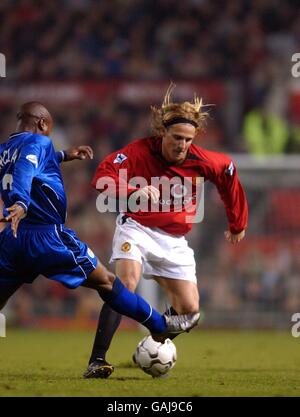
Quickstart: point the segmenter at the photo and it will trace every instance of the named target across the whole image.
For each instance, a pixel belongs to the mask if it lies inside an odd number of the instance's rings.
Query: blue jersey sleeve
[[[57,151],[56,154],[57,159],[58,163],[60,163],[64,161],[65,161],[65,153],[62,149],[61,151]]]
[[[23,206],[26,211],[30,202],[30,195],[32,186],[32,182],[35,176],[37,176],[42,169],[44,165],[46,157],[47,143],[45,140],[33,139],[30,143],[22,145],[19,156],[15,162],[11,182],[10,191],[8,195],[9,199],[13,204],[17,203]]]

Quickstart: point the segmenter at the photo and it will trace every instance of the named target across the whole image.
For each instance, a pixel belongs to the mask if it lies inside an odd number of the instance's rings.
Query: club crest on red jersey
[[[226,172],[225,170],[226,175],[231,176],[233,175],[234,169],[235,169],[232,161],[231,162],[229,166],[226,170]]]
[[[117,163],[121,164],[123,162],[127,159],[127,156],[123,154],[120,154],[119,152],[113,162],[113,163]]]

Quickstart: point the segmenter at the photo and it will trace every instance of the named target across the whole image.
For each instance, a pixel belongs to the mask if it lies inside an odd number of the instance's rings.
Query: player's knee
[[[113,283],[115,279],[115,275],[112,272],[108,271],[105,267],[105,271],[103,272],[101,281],[99,283],[99,289],[110,291],[112,290]]]
[[[135,277],[130,275],[125,277],[120,278],[124,286],[130,291],[134,292],[136,290],[137,284],[138,283]]]
[[[103,290],[107,291],[111,291],[115,276],[112,272],[108,271],[105,267],[101,265],[96,268],[89,276],[87,280],[83,283],[83,286],[94,289],[98,291]]]

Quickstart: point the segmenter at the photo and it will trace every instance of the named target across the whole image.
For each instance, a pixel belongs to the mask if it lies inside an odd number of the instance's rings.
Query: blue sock
[[[151,333],[163,333],[167,328],[164,316],[155,310],[140,296],[128,290],[123,284],[117,276],[113,284],[112,291],[108,294],[100,294],[103,299],[112,309],[121,314],[129,317],[137,321],[147,327]]]

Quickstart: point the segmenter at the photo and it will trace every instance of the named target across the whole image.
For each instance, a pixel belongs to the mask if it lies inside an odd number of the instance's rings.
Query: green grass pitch
[[[8,330],[6,338],[0,338],[0,396],[97,396],[101,397],[126,396],[174,396],[300,396],[300,339],[293,338],[290,332],[260,331],[215,331],[201,330],[182,335],[175,340],[178,356],[177,364],[170,373],[170,377],[163,379],[153,379],[132,364],[131,356],[139,340],[143,337],[142,333],[131,331],[119,331],[114,339],[108,359],[116,365],[116,370],[108,380],[86,380],[81,377],[85,369],[93,339],[92,332],[65,332],[21,330]]]

